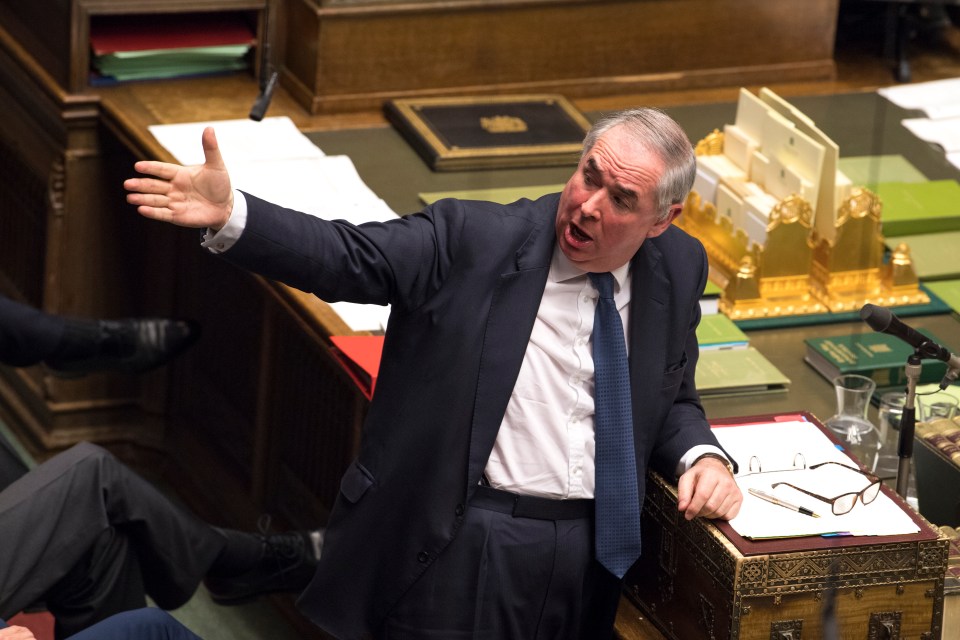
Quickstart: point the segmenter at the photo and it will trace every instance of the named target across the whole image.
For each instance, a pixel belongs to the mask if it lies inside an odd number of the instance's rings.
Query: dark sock
[[[209,570],[208,575],[218,577],[229,577],[243,573],[253,568],[261,559],[263,555],[263,543],[261,538],[255,534],[228,529],[221,529],[216,529],[225,537],[226,543],[223,549]]]

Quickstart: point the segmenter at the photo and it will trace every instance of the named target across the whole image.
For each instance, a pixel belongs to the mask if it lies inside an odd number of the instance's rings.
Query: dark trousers
[[[0,295],[0,363],[13,366],[27,366],[36,364],[54,353],[60,342],[65,328],[65,320],[61,317],[47,314],[27,305],[22,304]]]
[[[84,442],[42,464],[0,492],[0,618],[6,618],[31,605],[42,601],[57,619],[56,637],[65,638],[117,612],[144,607],[146,592],[164,609],[178,608],[188,600],[225,545],[225,537],[210,526],[175,506],[151,485],[99,447]]]
[[[163,610],[152,608],[143,608],[115,615],[71,637],[67,640],[201,640],[194,634]],[[8,626],[0,619],[0,629]]]
[[[593,517],[550,519],[516,516],[495,505],[474,501],[468,508],[464,522],[457,536],[392,611],[378,637],[382,640],[565,640],[601,640],[611,637],[622,583],[593,559]]]

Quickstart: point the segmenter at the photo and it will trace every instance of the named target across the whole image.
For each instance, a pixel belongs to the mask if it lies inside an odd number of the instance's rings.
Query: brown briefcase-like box
[[[672,639],[786,640],[911,638],[934,639],[942,637],[944,579],[948,556],[948,539],[885,486],[882,490],[902,507],[920,528],[920,533],[892,536],[805,537],[751,541],[742,537],[725,522],[697,519],[688,522],[677,512],[677,487],[651,472],[643,514],[643,549],[641,558],[626,576],[626,596],[663,634]],[[769,420],[770,416],[713,421],[715,425]],[[833,619],[838,635],[828,633]]]

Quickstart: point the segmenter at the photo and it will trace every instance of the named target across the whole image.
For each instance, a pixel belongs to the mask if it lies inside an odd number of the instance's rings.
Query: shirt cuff
[[[723,452],[719,448],[712,445],[697,445],[688,450],[678,463],[676,473],[678,477],[690,469],[698,459],[706,454],[714,454],[727,461],[728,467],[732,469],[732,463]]]
[[[227,222],[219,231],[214,231],[208,228],[203,235],[204,241],[200,244],[214,254],[218,254],[229,250],[237,241],[245,228],[247,217],[247,203],[242,192],[234,189],[234,205]]]

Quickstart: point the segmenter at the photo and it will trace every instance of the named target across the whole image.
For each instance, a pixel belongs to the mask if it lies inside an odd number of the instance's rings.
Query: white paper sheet
[[[294,123],[288,117],[270,117],[258,122],[248,119],[153,125],[148,128],[156,139],[183,165],[203,164],[204,159],[200,138],[205,127],[213,125],[221,152],[228,167],[232,169],[231,165],[252,162],[268,162],[298,158],[314,158],[323,157],[324,153],[296,128]]]
[[[922,110],[930,118],[940,118],[956,116],[960,115],[960,77],[928,82],[897,85],[879,89],[878,93],[902,108]]]
[[[950,153],[960,152],[960,116],[951,118],[934,119],[926,118],[915,118],[902,120],[903,126],[921,139],[941,147],[945,152]]]

